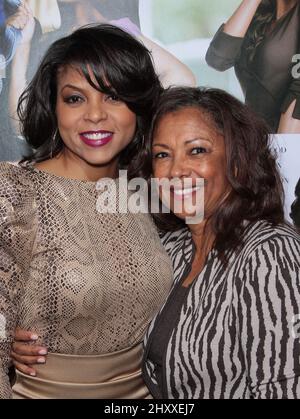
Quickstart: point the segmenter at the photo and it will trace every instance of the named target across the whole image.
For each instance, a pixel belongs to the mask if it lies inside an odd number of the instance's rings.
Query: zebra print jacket
[[[155,366],[148,356],[151,345],[155,345],[155,330],[164,314],[164,306],[151,324],[145,338],[144,346],[143,377],[154,397],[166,399],[275,398],[300,398],[300,237],[291,227],[281,226],[274,228],[266,222],[261,221],[246,227],[243,249],[230,257],[228,266],[225,270],[213,251],[209,254],[205,267],[198,277],[191,285],[175,322],[175,326],[171,328],[165,349],[160,347],[163,352],[163,375],[162,386],[158,385]],[[194,247],[190,232],[186,229],[164,235],[163,242],[173,262],[174,274],[174,288],[182,279],[187,265],[192,263]]]

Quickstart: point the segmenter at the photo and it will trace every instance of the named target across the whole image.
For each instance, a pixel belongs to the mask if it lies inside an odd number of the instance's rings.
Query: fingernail
[[[40,358],[36,361],[40,364],[45,364],[46,363],[46,359],[44,358]]]
[[[36,373],[35,372],[31,372],[30,375],[31,376],[35,377],[36,375]]]
[[[35,340],[33,341],[38,340],[38,336],[34,334],[32,335],[31,336],[31,340]]]
[[[39,351],[38,354],[41,355],[47,355],[47,350],[45,349],[43,349]]]

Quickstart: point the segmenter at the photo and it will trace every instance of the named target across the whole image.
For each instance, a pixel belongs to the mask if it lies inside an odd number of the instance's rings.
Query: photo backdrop
[[[219,72],[208,66],[205,59],[206,54],[213,37],[221,24],[225,22],[241,2],[237,0],[228,0],[224,1],[214,0],[149,0],[0,0],[0,160],[17,161],[27,152],[26,144],[19,133],[16,109],[18,99],[25,86],[29,83],[43,54],[51,43],[83,24],[114,20],[126,17],[141,28],[142,34],[153,40],[188,66],[194,74],[198,85],[218,87],[231,93],[243,101],[244,96],[233,68],[223,72]],[[290,135],[278,136],[276,148],[279,155],[279,162],[285,182],[286,196],[286,214],[289,215],[291,203],[294,199],[294,191],[297,181],[300,177],[300,132],[299,135]],[[18,28],[15,18],[20,9],[21,1],[27,1],[33,11],[34,19],[30,26],[22,30]],[[295,57],[291,57],[291,66],[288,71],[291,71],[296,62]],[[300,79],[300,72],[294,71],[294,77]]]

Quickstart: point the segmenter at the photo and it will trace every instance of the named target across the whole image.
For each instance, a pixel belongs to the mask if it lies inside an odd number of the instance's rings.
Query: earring
[[[55,149],[58,144],[57,136],[58,132],[58,131],[57,127],[56,129],[53,136],[52,135],[51,144],[51,148],[50,157],[52,160],[53,156],[53,152],[55,151]]]

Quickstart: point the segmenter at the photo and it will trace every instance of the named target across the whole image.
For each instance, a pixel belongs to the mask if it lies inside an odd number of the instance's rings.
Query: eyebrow
[[[184,144],[187,145],[196,141],[200,140],[210,142],[212,145],[212,141],[206,138],[198,137],[197,138],[193,138],[195,139],[185,141]],[[153,147],[159,146],[162,147],[169,149],[171,148],[166,144],[159,143],[157,144],[153,144]]]
[[[67,84],[63,86],[60,91],[62,92],[65,88],[69,88],[75,90],[77,90],[81,92],[84,92],[84,89],[79,87],[80,86],[70,85],[72,84]]]

